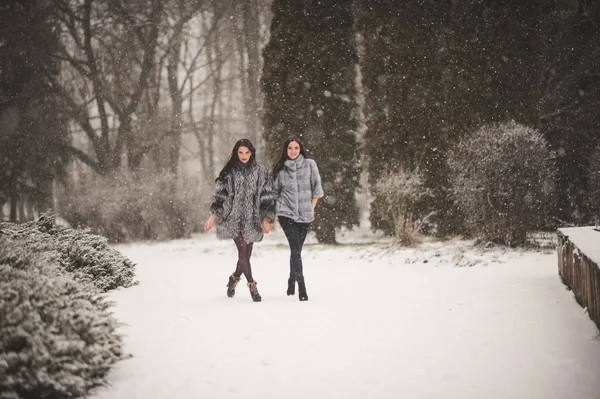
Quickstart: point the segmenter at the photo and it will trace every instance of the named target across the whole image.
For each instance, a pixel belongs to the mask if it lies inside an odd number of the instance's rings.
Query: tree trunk
[[[247,131],[247,136],[253,143],[260,155],[262,153],[262,142],[260,132],[259,110],[260,104],[260,90],[259,86],[260,62],[260,36],[259,29],[260,25],[259,10],[258,4],[256,0],[249,0],[242,3],[242,30],[237,34],[238,42],[238,46],[241,68],[241,80],[244,104],[244,114],[245,124]]]
[[[17,223],[17,210],[18,196],[15,189],[13,188],[12,192],[10,194],[10,212],[9,221],[13,223]]]
[[[213,78],[213,85],[212,100],[210,106],[210,111],[208,121],[208,127],[207,131],[208,141],[208,162],[209,170],[215,173],[214,157],[215,149],[214,141],[217,106],[220,101],[222,83],[221,74],[222,74],[223,62],[220,52],[219,43],[215,40],[209,39],[210,43],[208,44],[207,49],[211,71]]]
[[[198,156],[201,167],[201,174],[204,178],[204,180],[211,180],[207,178],[209,169],[208,166],[208,160],[205,142],[204,137],[201,133],[200,129],[195,121],[194,110],[194,92],[193,94],[194,80],[192,75],[189,80],[190,94],[188,100],[188,117],[190,121],[191,125],[191,129],[197,140],[198,146]]]
[[[170,134],[167,140],[168,144],[167,163],[169,170],[173,175],[177,175],[179,163],[181,142],[182,130],[181,126],[182,122],[182,93],[179,84],[178,74],[180,58],[180,54],[182,43],[182,35],[179,31],[169,52],[167,69],[168,77],[169,90],[171,101],[171,125]]]

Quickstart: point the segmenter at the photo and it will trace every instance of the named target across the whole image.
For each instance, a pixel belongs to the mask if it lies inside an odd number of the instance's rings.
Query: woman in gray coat
[[[290,272],[288,283],[287,295],[295,295],[295,283],[298,283],[299,300],[304,301],[308,300],[303,272],[303,266],[301,254],[303,246],[310,224],[314,219],[314,210],[320,197],[324,195],[319,172],[316,162],[307,158],[304,148],[298,139],[288,139],[283,146],[281,156],[274,168],[273,174],[275,182],[274,187],[277,195],[276,208],[276,214],[290,246]]]
[[[236,142],[228,161],[216,180],[216,189],[213,202],[210,207],[211,214],[204,227],[205,231],[210,231],[216,222],[218,240],[233,239],[238,249],[238,260],[236,269],[229,278],[227,286],[227,296],[232,298],[235,294],[235,289],[243,273],[247,281],[253,301],[260,302],[261,298],[257,289],[257,282],[253,279],[251,270],[250,259],[254,242],[262,241],[263,233],[269,234],[275,217],[275,195],[268,174],[268,169],[255,161],[255,148],[249,140],[243,139]]]

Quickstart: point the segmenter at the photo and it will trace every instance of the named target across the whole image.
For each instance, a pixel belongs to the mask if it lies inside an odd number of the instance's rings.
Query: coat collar
[[[292,170],[296,170],[304,165],[305,159],[303,155],[299,154],[297,158],[295,160],[291,160],[289,159],[284,162],[285,166],[290,169]]]
[[[251,160],[245,164],[241,162],[238,159],[234,164],[233,169],[241,172],[245,174],[246,173],[254,169],[255,169],[256,164],[256,160],[252,159],[254,160]]]

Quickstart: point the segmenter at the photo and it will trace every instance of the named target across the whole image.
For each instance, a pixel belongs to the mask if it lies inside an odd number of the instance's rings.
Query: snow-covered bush
[[[139,240],[163,240],[188,236],[200,219],[205,219],[206,211],[199,217],[199,211],[208,207],[199,200],[199,190],[195,183],[185,184],[188,190],[178,189],[171,175],[135,176],[129,172],[123,172],[107,177],[89,175],[77,182],[71,182],[69,189],[59,194],[58,213],[74,227],[88,227],[95,233],[106,237],[112,242],[123,242]]]
[[[598,225],[600,222],[600,145],[598,145],[592,155],[592,157],[590,160],[589,179],[590,191],[590,202],[595,219],[595,221]]]
[[[21,239],[20,243],[28,251],[34,253],[55,253],[58,263],[77,280],[84,283],[91,283],[104,292],[120,287],[128,287],[134,284],[135,270],[135,264],[114,249],[109,247],[106,238],[84,231],[56,226],[52,217],[44,215],[36,221],[23,224],[0,223],[0,235]]]
[[[513,246],[525,243],[528,232],[538,229],[546,221],[554,199],[554,162],[552,154],[543,136],[535,130],[513,122],[500,124],[488,125],[481,128],[473,135],[464,139],[450,152],[448,160],[451,171],[451,183],[456,203],[465,218],[466,227],[477,239]]]
[[[61,261],[59,252],[32,252],[28,242],[0,234],[0,398],[50,398],[57,399],[82,397],[92,388],[106,383],[105,377],[113,363],[123,358],[121,338],[114,332],[118,324],[109,311],[110,303],[105,300],[94,286],[77,281],[59,265]]]
[[[396,240],[403,245],[413,245],[419,242],[419,234],[420,226],[423,220],[419,220],[418,213],[419,203],[425,198],[431,196],[431,191],[425,187],[424,180],[419,171],[413,171],[409,172],[402,170],[396,172],[390,171],[378,179],[375,185],[375,189],[383,204],[384,212],[394,223]]]

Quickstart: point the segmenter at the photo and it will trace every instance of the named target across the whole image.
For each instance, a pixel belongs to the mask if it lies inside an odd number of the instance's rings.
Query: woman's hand
[[[211,230],[214,224],[214,221],[216,217],[213,213],[208,219],[206,223],[205,222],[204,230],[207,232]]]
[[[317,204],[319,198],[317,197],[313,197],[311,201],[311,205],[313,212]]]
[[[267,234],[271,231],[273,224],[271,221],[270,223],[268,219],[263,219],[262,224],[262,228],[264,233]]]

